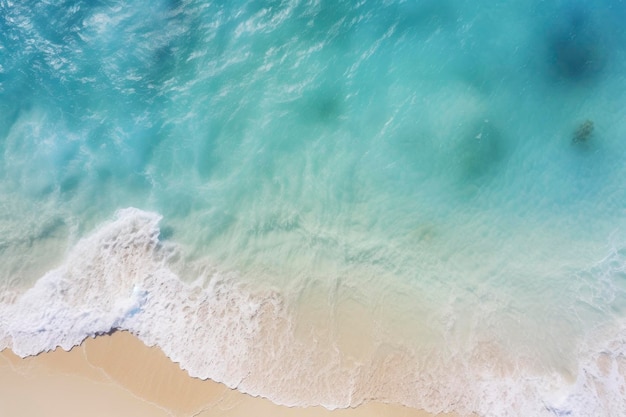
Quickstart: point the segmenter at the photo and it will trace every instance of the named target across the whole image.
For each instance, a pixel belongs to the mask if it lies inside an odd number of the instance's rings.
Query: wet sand
[[[244,394],[215,382],[191,377],[168,358],[157,348],[149,348],[128,332],[117,332],[112,334],[87,339],[83,344],[67,352],[62,349],[23,359],[6,350],[0,353],[0,416],[33,417],[44,415],[48,417],[98,417],[102,416],[131,417],[221,417],[267,416],[282,417],[432,417],[429,413],[400,406],[373,402],[351,409],[330,411],[320,407],[302,408],[293,408],[276,405],[268,400]],[[458,417],[454,414],[440,414],[439,417]]]

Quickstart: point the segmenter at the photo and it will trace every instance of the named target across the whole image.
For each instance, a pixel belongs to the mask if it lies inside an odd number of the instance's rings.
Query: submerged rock
[[[572,139],[572,144],[584,143],[588,143],[591,138],[592,138],[594,130],[594,122],[588,119],[580,124],[574,133]]]

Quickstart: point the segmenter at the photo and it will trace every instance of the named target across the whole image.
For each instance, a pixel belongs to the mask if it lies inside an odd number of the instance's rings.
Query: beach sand
[[[23,359],[6,350],[0,353],[0,416],[21,417],[45,416],[50,417],[98,417],[102,416],[131,417],[204,417],[213,416],[236,417],[250,416],[301,417],[431,417],[429,413],[400,406],[371,402],[353,409],[329,411],[321,407],[293,408],[276,405],[264,398],[252,397],[212,381],[192,378],[162,353],[160,349],[148,347],[128,332],[117,332],[89,339],[68,352],[59,349]],[[440,417],[457,417],[453,414],[439,414]]]

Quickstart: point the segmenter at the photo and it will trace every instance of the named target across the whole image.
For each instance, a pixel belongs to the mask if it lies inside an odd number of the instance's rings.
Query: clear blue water
[[[59,345],[68,346],[112,327],[129,329],[149,343],[156,343],[191,372],[282,403],[342,407],[373,398],[434,410],[476,411],[479,415],[622,415],[626,406],[619,394],[624,387],[625,286],[626,126],[626,3],[617,0],[493,2],[471,1],[322,1],[212,2],[191,0],[14,2],[0,0],[0,257],[0,343],[28,355]],[[228,333],[230,340],[251,339],[255,344],[225,354],[218,339]],[[261,376],[281,363],[288,382],[269,384]],[[156,302],[174,288],[184,296],[170,306]],[[236,375],[251,367],[257,371],[243,380]],[[337,381],[344,389],[327,390],[327,381]],[[98,308],[86,302],[98,290]],[[186,339],[189,325],[196,330],[196,339]],[[258,359],[245,358],[246,348],[256,352]],[[227,357],[218,364],[211,355]]]

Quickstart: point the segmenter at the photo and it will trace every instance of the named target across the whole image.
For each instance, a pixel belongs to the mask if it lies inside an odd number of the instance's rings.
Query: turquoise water
[[[550,415],[615,416],[624,414],[626,311],[625,251],[626,97],[626,4],[617,0],[488,3],[479,1],[326,1],[210,2],[193,0],[14,2],[0,0],[0,283],[0,343],[25,356],[60,345],[68,349],[86,337],[116,328],[130,330],[149,344],[157,344],[194,375],[217,380],[283,404],[346,407],[372,398],[437,411],[475,412],[482,416]],[[280,381],[267,381],[267,373],[281,374]]]

